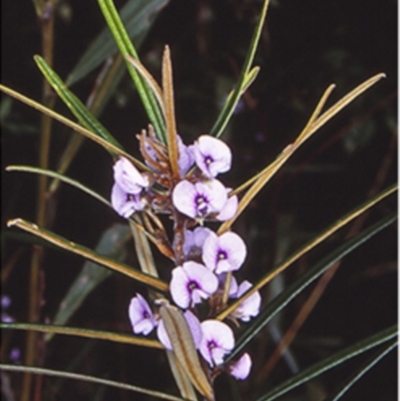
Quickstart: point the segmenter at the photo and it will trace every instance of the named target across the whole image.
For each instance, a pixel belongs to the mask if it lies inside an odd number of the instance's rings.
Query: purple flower
[[[203,218],[212,213],[218,213],[221,211],[227,200],[226,189],[220,181],[214,179],[203,182],[198,182],[194,184],[186,180],[180,181],[175,187],[172,194],[173,205],[182,213],[194,219],[199,218],[203,219]]]
[[[129,218],[134,211],[141,211],[145,206],[146,202],[140,195],[143,189],[149,185],[148,179],[143,175],[125,158],[121,157],[114,165],[114,178],[115,182],[111,194],[111,202],[114,209],[118,214],[125,218]]]
[[[153,328],[157,326],[157,322],[147,302],[140,294],[136,294],[136,297],[131,299],[128,312],[132,327],[135,334],[142,334],[146,335],[150,333],[153,329]]]
[[[132,194],[128,193],[121,188],[116,182],[112,188],[111,199],[111,203],[115,211],[121,216],[125,218],[129,218],[134,212],[143,210],[147,202],[140,195]]]
[[[178,135],[177,137],[177,141],[179,154],[178,163],[180,174],[182,178],[187,172],[193,164],[193,162],[194,162],[192,153],[190,147],[184,145],[184,144],[180,136]]]
[[[215,271],[216,274],[238,270],[244,262],[246,255],[246,246],[242,239],[236,234],[232,232],[227,232],[218,237],[215,233],[211,233],[207,238],[204,244],[202,257],[204,263],[211,271]]]
[[[231,297],[235,296],[238,290],[238,286],[237,281],[233,275],[231,277],[230,287],[228,295]],[[223,290],[224,290],[227,273],[223,273],[218,275],[219,284],[219,288]]]
[[[212,231],[208,228],[204,227],[198,227],[193,230],[185,230],[185,241],[183,247],[183,251],[186,258],[194,259],[201,258],[202,248],[205,241],[208,236]]]
[[[192,336],[196,349],[198,349],[203,335],[201,325],[199,319],[188,309],[184,314],[184,316]],[[157,328],[157,336],[159,340],[164,346],[166,349],[171,350],[173,349],[170,340],[166,331],[165,326],[161,319]]]
[[[231,315],[245,322],[249,321],[251,317],[257,316],[259,312],[261,303],[261,298],[260,294],[257,290],[256,292],[243,301],[233,312]],[[252,287],[252,284],[246,280],[239,285],[237,293],[234,296],[234,298],[239,298]]]
[[[250,372],[252,364],[251,356],[247,353],[246,353],[242,355],[242,356],[239,360],[229,365],[229,373],[237,379],[240,380],[245,380],[248,376]]]
[[[210,178],[214,178],[220,173],[226,172],[230,169],[232,156],[229,147],[222,141],[214,137],[207,135],[201,135],[191,147],[196,164],[206,177]]]
[[[203,334],[199,349],[201,354],[211,367],[221,364],[223,361],[223,357],[233,349],[235,342],[232,330],[226,324],[216,320],[206,320],[201,323]]]
[[[218,287],[218,278],[204,266],[193,261],[183,262],[183,265],[175,268],[172,272],[172,279],[170,283],[170,287],[171,295],[175,303],[180,307],[185,309],[201,302],[202,298],[206,299],[216,291]]]

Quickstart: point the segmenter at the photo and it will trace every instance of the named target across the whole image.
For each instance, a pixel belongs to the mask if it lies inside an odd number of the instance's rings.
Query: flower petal
[[[233,363],[229,366],[229,371],[232,376],[239,380],[243,380],[247,378],[250,372],[252,365],[252,361],[250,355],[246,353],[242,355],[242,356],[239,360]]]
[[[222,221],[226,221],[234,217],[237,211],[238,207],[238,199],[237,195],[230,196],[227,200],[220,213],[216,216],[217,220]]]
[[[111,203],[114,210],[121,216],[125,218],[129,218],[134,212],[143,210],[146,203],[145,199],[139,197],[139,195],[129,194],[121,188],[117,182],[113,186],[111,196]]]
[[[196,197],[197,193],[195,185],[186,180],[181,180],[175,187],[172,194],[172,200],[175,207],[178,211],[192,218],[196,218],[197,214],[196,201]]]
[[[245,322],[249,321],[251,317],[256,317],[259,313],[261,302],[261,294],[257,291],[245,300],[233,311],[232,315],[237,318]],[[251,288],[252,288],[252,284],[246,280],[240,284],[237,292],[234,298],[238,298],[240,297]]]
[[[127,159],[121,156],[118,161],[114,165],[114,179],[125,192],[132,194],[139,194],[143,188],[148,187],[149,183],[148,179],[140,173],[132,163]]]

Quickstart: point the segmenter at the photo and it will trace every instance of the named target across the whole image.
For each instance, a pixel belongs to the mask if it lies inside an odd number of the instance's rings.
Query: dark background
[[[234,162],[232,170],[222,180],[231,187],[237,186],[271,162],[300,132],[329,83],[337,83],[329,105],[374,74],[384,72],[387,76],[344,110],[298,151],[266,187],[234,227],[246,240],[250,253],[241,274],[254,282],[275,265],[340,217],[367,199],[371,191],[379,191],[396,182],[397,64],[397,2],[393,0],[383,2],[347,0],[324,1],[310,0],[300,1],[276,0],[271,3],[255,62],[262,70],[245,96],[223,137],[232,147]],[[253,0],[229,1],[171,0],[159,16],[140,49],[141,60],[158,80],[163,45],[170,44],[173,62],[178,129],[187,144],[212,127],[227,93],[236,82],[262,2]],[[396,226],[392,225],[347,257],[290,349],[301,369],[333,353],[397,322]],[[47,349],[45,366],[67,370],[74,356],[82,355],[73,370],[172,392],[174,388],[166,361],[159,351],[58,336]],[[12,303],[7,312],[21,322],[27,321],[29,269],[31,243],[19,231],[6,229],[5,222],[14,217],[35,219],[36,177],[30,174],[3,173],[2,190],[2,226],[3,266],[14,265],[3,285],[3,293],[11,297]],[[42,78],[32,59],[32,55],[41,53],[40,28],[31,2],[2,2],[2,83],[38,100],[41,96]],[[62,78],[66,77],[105,23],[96,1],[65,1],[59,3],[55,33],[54,68]],[[120,220],[116,214],[75,190],[64,185],[58,193],[53,231],[88,247],[94,247],[102,232]],[[95,290],[70,322],[71,326],[131,332],[126,311],[129,300],[140,287],[116,274]],[[10,111],[2,115],[2,169],[9,164],[37,165],[40,114],[13,100]],[[137,153],[135,134],[149,123],[129,78],[125,77],[99,119],[130,152]],[[49,248],[44,262],[45,294],[42,319],[51,321],[64,295],[83,264],[80,258]],[[107,152],[87,140],[67,173],[108,198],[112,184],[112,162]],[[396,359],[393,353],[382,361],[345,395],[343,400],[396,400]],[[280,362],[270,376],[260,385],[254,384],[254,375],[275,349],[267,329],[250,348],[255,365],[252,377],[239,387],[244,400],[253,399],[293,374],[285,362]],[[148,399],[123,392],[76,382],[60,382],[51,378],[45,380],[45,400],[86,400],[91,399],[112,400]],[[309,387],[292,393],[296,400],[317,400],[316,391],[328,395],[366,359],[359,358],[322,376]],[[282,286],[286,286],[342,241],[346,228],[304,258],[284,274]],[[67,129],[56,122],[52,142],[50,167],[54,168],[70,136]],[[291,324],[309,291],[286,308],[277,324],[283,331]],[[365,228],[397,208],[393,197],[374,208],[365,224]],[[236,384],[222,376],[215,385],[220,399],[234,399]],[[99,69],[71,88],[83,101],[89,95]],[[9,345],[24,348],[24,333],[14,332]],[[21,375],[12,375],[12,384],[17,395]],[[71,115],[58,100],[55,108],[66,116]],[[262,293],[265,304],[270,296],[275,284]],[[3,361],[9,362],[8,349],[2,349]],[[130,255],[127,262],[136,264],[134,255]],[[165,259],[159,258],[159,264],[165,268]]]

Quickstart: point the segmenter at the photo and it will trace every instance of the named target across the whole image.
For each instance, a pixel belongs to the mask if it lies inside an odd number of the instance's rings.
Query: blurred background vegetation
[[[235,228],[247,241],[249,256],[241,274],[254,281],[348,211],[397,180],[397,18],[397,0],[381,2],[369,0],[302,1],[272,0],[256,58],[262,73],[244,96],[223,138],[233,147],[234,167],[223,179],[231,188],[239,185],[273,160],[299,133],[326,87],[331,83],[338,84],[329,105],[375,73],[384,72],[388,77],[365,93],[325,127],[289,161],[237,222]],[[397,321],[396,227],[392,226],[346,258],[318,304],[297,335],[286,356],[267,377],[256,380],[257,373],[275,349],[274,330],[284,333],[311,291],[299,296],[249,348],[254,360],[253,374],[248,381],[238,384],[225,377],[218,378],[216,386],[218,398],[249,400],[303,368],[340,349],[389,326]],[[177,118],[179,133],[187,144],[211,128],[229,91],[237,80],[262,2],[258,0],[164,0],[153,10],[150,29],[140,36],[139,54],[144,65],[159,79],[163,44],[169,44],[173,59]],[[5,173],[3,168],[10,164],[38,165],[40,113],[3,95],[0,110],[2,129],[2,292],[13,300],[6,312],[20,322],[27,322],[28,288],[32,240],[16,230],[6,229],[5,222],[14,216],[35,220],[36,177],[29,174]],[[164,355],[161,351],[58,336],[42,352],[46,367],[83,372],[152,388],[175,391]],[[42,52],[40,25],[31,2],[2,1],[2,83],[35,99],[41,99],[43,80],[31,57]],[[56,9],[54,43],[54,69],[65,80],[83,54],[106,24],[95,1],[59,0]],[[123,221],[113,212],[72,188],[62,185],[49,207],[52,231],[93,249],[105,230]],[[72,326],[130,332],[127,309],[130,298],[144,288],[117,275],[112,275],[92,292],[68,323]],[[149,123],[129,76],[125,73],[99,118],[114,136],[134,155],[138,152],[135,135]],[[66,292],[83,266],[81,258],[47,247],[41,279],[43,286],[42,321],[52,321]],[[112,159],[100,147],[87,141],[79,151],[67,173],[108,198],[112,184]],[[394,353],[383,360],[342,399],[347,400],[396,400],[396,358]],[[124,392],[83,383],[45,378],[43,400],[118,400],[147,399]],[[358,365],[356,360],[324,375],[284,400],[321,400]],[[346,233],[342,231],[288,270],[262,294],[265,303],[343,239]],[[67,128],[55,122],[51,141],[50,166],[54,170],[72,134]],[[100,66],[70,87],[83,102],[88,98],[101,70]],[[10,362],[10,349],[18,347],[24,355],[24,332],[7,332],[2,350],[2,361]],[[392,199],[377,206],[368,217],[366,225],[396,209],[397,203]],[[13,374],[11,383],[17,397],[21,376]],[[126,260],[133,265],[137,263],[130,241]],[[54,109],[70,117],[70,113],[58,99]],[[156,256],[159,263],[171,267],[163,258]],[[121,8],[125,1],[115,1]]]

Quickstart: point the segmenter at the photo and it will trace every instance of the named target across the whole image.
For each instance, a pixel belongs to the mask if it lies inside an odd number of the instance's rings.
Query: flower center
[[[198,283],[194,281],[190,281],[187,286],[187,287],[190,292],[194,291],[194,290],[199,288],[199,287]]]
[[[207,214],[208,210],[208,201],[203,195],[199,195],[195,197],[195,202],[197,210],[197,214],[202,217],[203,217]]]
[[[227,251],[219,250],[217,254],[217,261],[226,260],[228,257],[227,253],[225,252]]]
[[[214,161],[212,157],[210,156],[206,156],[204,159],[204,163],[205,163],[208,168],[213,161]]]
[[[129,194],[128,192],[127,197],[127,201],[134,201],[135,200],[134,195],[135,194]]]

